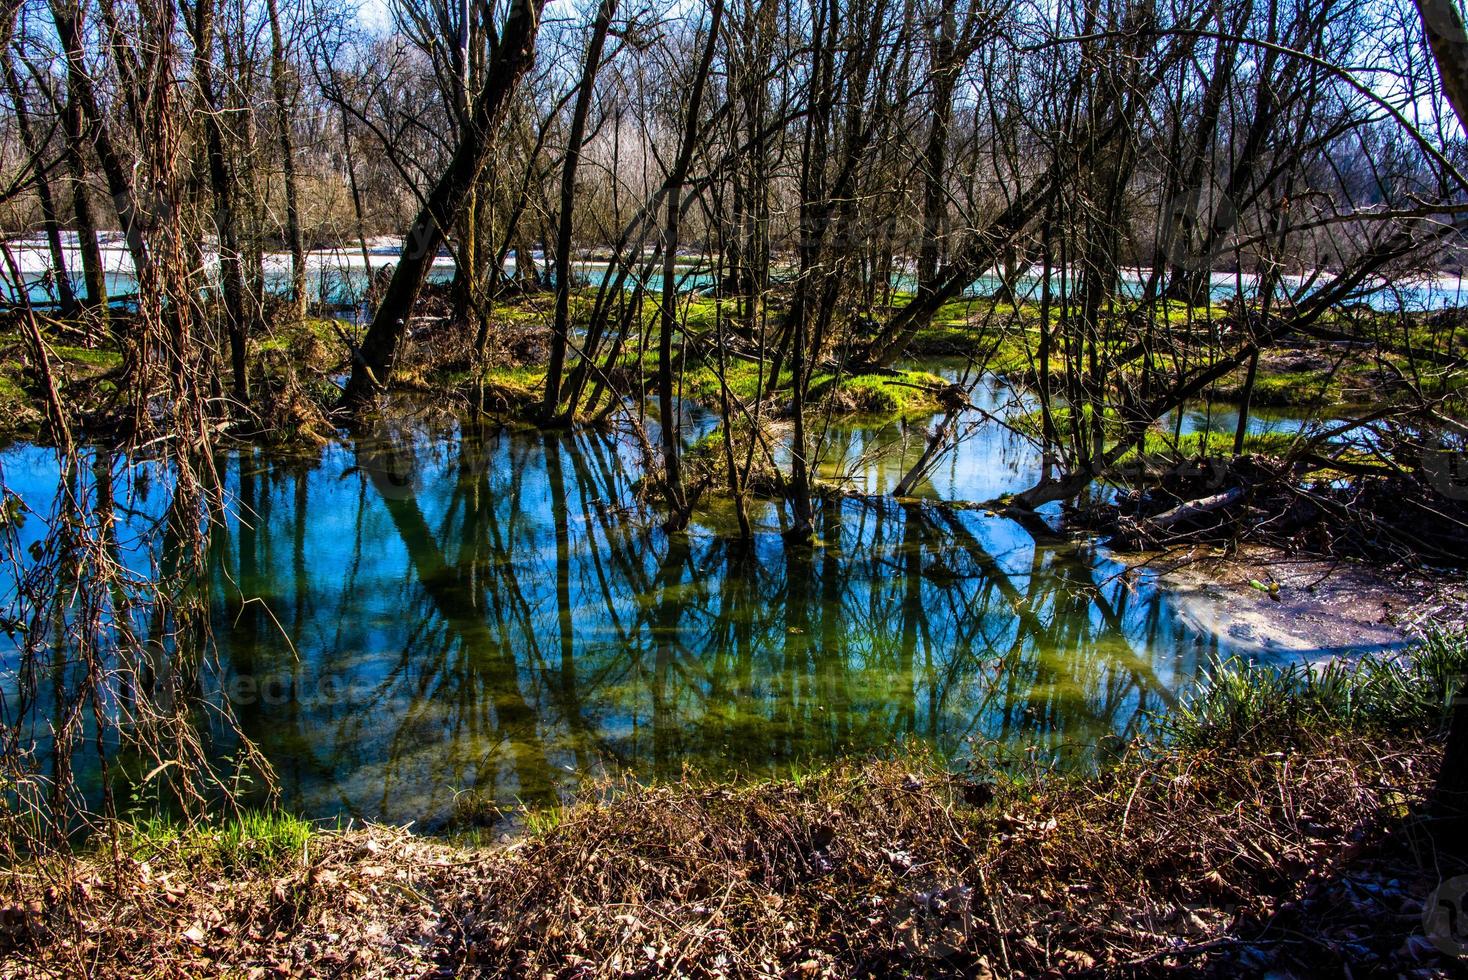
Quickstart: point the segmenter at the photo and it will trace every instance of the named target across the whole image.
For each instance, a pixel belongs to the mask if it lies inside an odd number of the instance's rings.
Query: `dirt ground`
[[[1225,556],[1212,547],[1196,546],[1162,553],[1133,556],[1132,565],[1158,574],[1160,584],[1171,592],[1173,604],[1185,621],[1199,630],[1221,636],[1231,650],[1268,662],[1302,661],[1315,662],[1343,656],[1390,652],[1404,648],[1428,620],[1444,627],[1468,621],[1468,584],[1459,578],[1417,570],[1373,567],[1356,563],[1288,555],[1269,548],[1250,548]]]

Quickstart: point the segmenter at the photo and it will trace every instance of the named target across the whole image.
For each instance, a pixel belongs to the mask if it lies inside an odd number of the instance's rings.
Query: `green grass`
[[[181,854],[192,864],[225,869],[274,866],[294,860],[302,854],[315,830],[312,824],[290,814],[276,811],[247,810],[235,817],[201,824],[181,824],[167,817],[136,817],[122,825],[121,840],[124,848],[138,860],[147,860],[162,853]]]
[[[1215,456],[1233,456],[1234,434],[1215,432],[1207,433],[1199,432],[1187,433],[1174,441],[1172,434],[1150,429],[1141,444],[1126,453],[1120,461],[1130,462],[1141,458],[1151,460],[1171,460]],[[1295,433],[1250,433],[1245,436],[1242,455],[1262,455],[1285,457],[1299,441]]]
[[[493,384],[505,387],[519,387],[537,393],[544,385],[546,372],[544,366],[511,366],[486,368],[483,375],[486,384]]]
[[[29,397],[25,391],[13,377],[6,373],[0,372],[0,402],[18,402],[23,404],[28,402]]]
[[[808,399],[813,403],[827,401],[839,412],[883,415],[930,414],[940,408],[928,388],[946,384],[942,378],[923,371],[904,371],[893,374],[846,376],[836,383],[833,375],[828,374],[812,376]],[[730,360],[725,377],[731,395],[750,405],[758,398],[762,381],[767,384],[768,374],[762,374],[759,365],[741,360]],[[721,386],[716,366],[704,365],[686,372],[682,380],[682,395],[710,407],[719,406]],[[781,388],[788,393],[790,374],[782,370]]]
[[[84,366],[101,370],[109,370],[122,366],[122,356],[118,351],[61,345],[52,345],[52,351],[60,358],[69,364]]]
[[[1445,728],[1468,665],[1468,635],[1435,633],[1399,656],[1375,656],[1333,661],[1321,666],[1296,664],[1281,668],[1255,665],[1234,658],[1218,663],[1200,687],[1160,720],[1167,739],[1184,748],[1236,747],[1287,742],[1293,734],[1427,734]]]
[[[1252,405],[1267,407],[1299,407],[1332,405],[1340,402],[1342,393],[1340,377],[1332,377],[1328,369],[1320,371],[1293,371],[1257,374],[1250,401]],[[1217,398],[1236,401],[1243,399],[1243,378],[1241,374],[1235,383],[1221,386],[1214,391]]]
[[[760,365],[748,361],[731,359],[727,363],[726,379],[731,395],[749,405],[759,397],[761,382],[768,383],[768,366],[762,374]],[[682,379],[682,395],[707,406],[714,407],[720,404],[721,385],[716,365],[706,364],[686,371]],[[781,384],[788,386],[790,379],[788,371],[782,371]]]
[[[1183,459],[1233,455],[1234,436],[1232,432],[1194,432],[1185,434],[1175,439],[1170,429],[1154,427],[1147,431],[1141,443],[1124,454],[1118,462],[1131,463],[1140,459],[1152,462],[1165,463]],[[1246,433],[1241,454],[1286,457],[1298,442],[1298,435],[1288,432]],[[1123,434],[1123,428],[1112,410],[1107,409],[1104,430],[1108,447],[1114,446]],[[1072,412],[1067,406],[1057,406],[1052,412],[1055,425],[1063,440],[1069,436]],[[1041,429],[1041,414],[1037,411],[1018,417],[1014,423],[1022,431],[1038,437]],[[1089,426],[1092,409],[1086,405],[1083,409],[1083,425]]]

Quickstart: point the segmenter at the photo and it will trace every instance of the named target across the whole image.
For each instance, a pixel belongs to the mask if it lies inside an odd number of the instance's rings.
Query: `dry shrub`
[[[1419,906],[1436,878],[1382,843],[1423,797],[1440,754],[1429,741],[1370,747],[1358,739],[1324,738],[1289,752],[1135,752],[1101,777],[1044,777],[1037,781],[953,776],[925,757],[851,763],[803,779],[732,786],[692,780],[650,788],[623,782],[555,815],[557,822],[497,849],[467,849],[377,828],[316,836],[290,865],[227,875],[178,863],[98,859],[76,870],[77,887],[58,899],[30,888],[27,876],[11,875],[5,902],[26,925],[11,934],[10,962],[23,974],[85,961],[118,975],[219,972],[241,975],[524,976],[1038,976],[1213,971],[1223,975],[1348,961],[1373,972],[1448,969],[1424,944],[1402,942],[1414,927],[1398,914]],[[1365,866],[1396,919],[1340,897]],[[1291,916],[1292,932],[1270,931],[1280,916]]]
[[[1098,779],[1055,779],[1028,789],[957,780],[928,763],[878,762],[840,768],[800,783],[763,784],[739,790],[682,786],[633,791],[609,805],[575,809],[555,831],[527,840],[497,860],[488,877],[466,883],[455,900],[461,932],[449,963],[497,975],[867,976],[909,971],[922,975],[1041,974],[1127,968],[1135,961],[1166,967],[1167,951],[1189,963],[1187,945],[1224,936],[1237,917],[1263,918],[1371,840],[1405,804],[1419,799],[1434,765],[1435,749],[1416,743],[1380,755],[1361,745],[1330,741],[1295,755],[1170,754],[1127,762]]]

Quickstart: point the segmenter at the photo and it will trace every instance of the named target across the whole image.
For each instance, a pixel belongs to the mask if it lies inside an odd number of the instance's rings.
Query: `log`
[[[1181,504],[1144,522],[1151,527],[1165,529],[1175,525],[1188,522],[1198,517],[1227,507],[1243,498],[1246,491],[1241,487],[1235,487],[1221,493]]]

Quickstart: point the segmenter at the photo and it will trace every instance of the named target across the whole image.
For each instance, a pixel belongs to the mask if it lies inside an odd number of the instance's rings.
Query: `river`
[[[1130,573],[1101,549],[1039,543],[1017,524],[984,510],[941,507],[1027,487],[1039,470],[1033,446],[997,425],[976,426],[908,502],[884,497],[920,450],[929,420],[848,422],[829,428],[821,472],[860,493],[821,507],[813,548],[787,548],[778,504],[757,503],[753,548],[738,547],[729,504],[712,501],[699,508],[686,535],[668,537],[639,495],[639,443],[615,432],[542,433],[469,428],[445,414],[424,413],[300,454],[247,448],[222,457],[226,510],[212,537],[208,585],[217,657],[200,682],[210,698],[230,700],[242,728],[274,764],[284,804],[310,817],[360,817],[441,827],[468,800],[507,806],[556,800],[589,775],[633,772],[638,779],[677,779],[686,764],[717,775],[777,775],[915,739],[954,759],[1023,746],[1049,761],[1083,766],[1144,728],[1228,649],[1228,639],[1189,627],[1149,572]],[[154,528],[169,496],[159,465],[96,454],[111,473],[122,557],[142,577],[153,567]],[[37,513],[17,531],[22,549],[44,536],[59,482],[55,451],[23,443],[0,452],[0,481]],[[1234,431],[1230,413],[1185,412],[1182,428]],[[1308,428],[1308,419],[1256,415],[1254,431]],[[225,727],[206,723],[211,750],[224,757],[238,748]],[[979,403],[1002,412],[1007,390],[992,381],[975,389]],[[0,694],[15,690],[15,654],[1,658]],[[698,409],[685,417],[689,442],[713,424]]]

